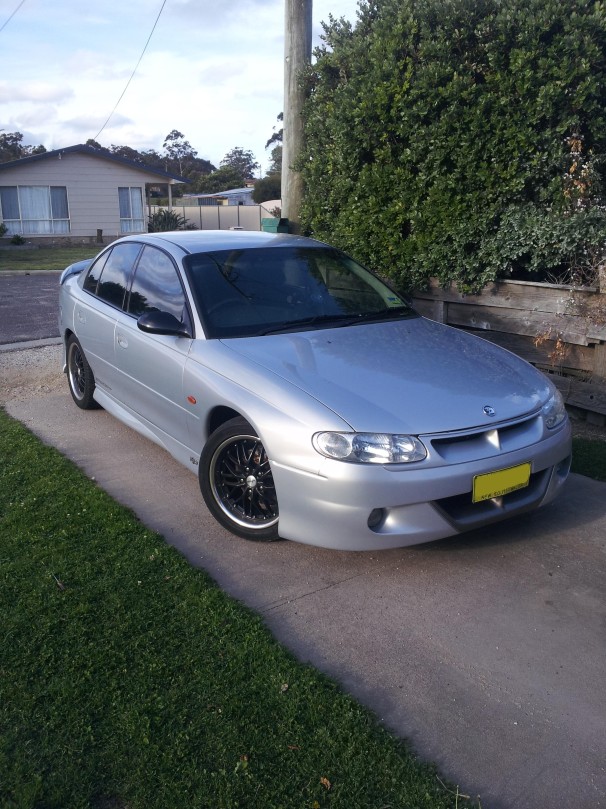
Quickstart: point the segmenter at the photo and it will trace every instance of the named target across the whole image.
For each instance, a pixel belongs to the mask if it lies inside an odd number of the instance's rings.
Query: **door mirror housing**
[[[144,332],[152,334],[166,335],[190,338],[193,336],[188,326],[184,323],[178,320],[174,315],[163,311],[153,310],[145,313],[138,318],[137,323],[138,328]]]

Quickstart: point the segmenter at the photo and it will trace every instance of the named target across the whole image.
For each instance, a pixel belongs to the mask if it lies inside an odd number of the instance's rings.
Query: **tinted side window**
[[[97,287],[97,295],[104,300],[117,307],[122,307],[131,269],[141,249],[141,245],[133,242],[117,245],[111,252],[103,268]]]
[[[138,264],[131,289],[128,307],[128,312],[136,317],[153,310],[167,312],[174,315],[180,322],[184,320],[185,298],[177,271],[171,259],[162,251],[146,245]]]
[[[96,294],[99,277],[107,260],[109,253],[105,253],[93,263],[89,269],[83,284],[83,288],[92,294]]]

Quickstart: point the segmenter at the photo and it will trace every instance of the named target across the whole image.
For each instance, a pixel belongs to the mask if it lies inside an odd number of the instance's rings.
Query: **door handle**
[[[128,342],[126,337],[122,334],[117,334],[116,337],[117,342],[120,347],[126,349],[128,346]]]

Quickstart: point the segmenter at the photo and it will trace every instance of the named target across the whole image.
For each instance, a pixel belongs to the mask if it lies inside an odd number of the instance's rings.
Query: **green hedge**
[[[305,113],[307,146],[300,163],[307,189],[303,213],[304,226],[317,237],[330,240],[407,287],[419,286],[431,275],[473,289],[494,278],[512,275],[587,281],[604,253],[606,214],[601,202],[606,147],[606,5],[580,0],[361,0],[356,27],[331,17],[308,79],[309,97]]]

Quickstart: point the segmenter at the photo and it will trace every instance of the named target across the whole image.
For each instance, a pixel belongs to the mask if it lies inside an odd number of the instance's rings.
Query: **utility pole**
[[[304,130],[302,112],[306,94],[301,86],[301,72],[311,63],[312,12],[313,0],[285,0],[285,46],[284,69],[284,107],[282,173],[282,217],[289,219],[291,232],[300,233],[300,212],[303,194],[303,185],[301,175],[292,169],[302,150],[304,141]]]

